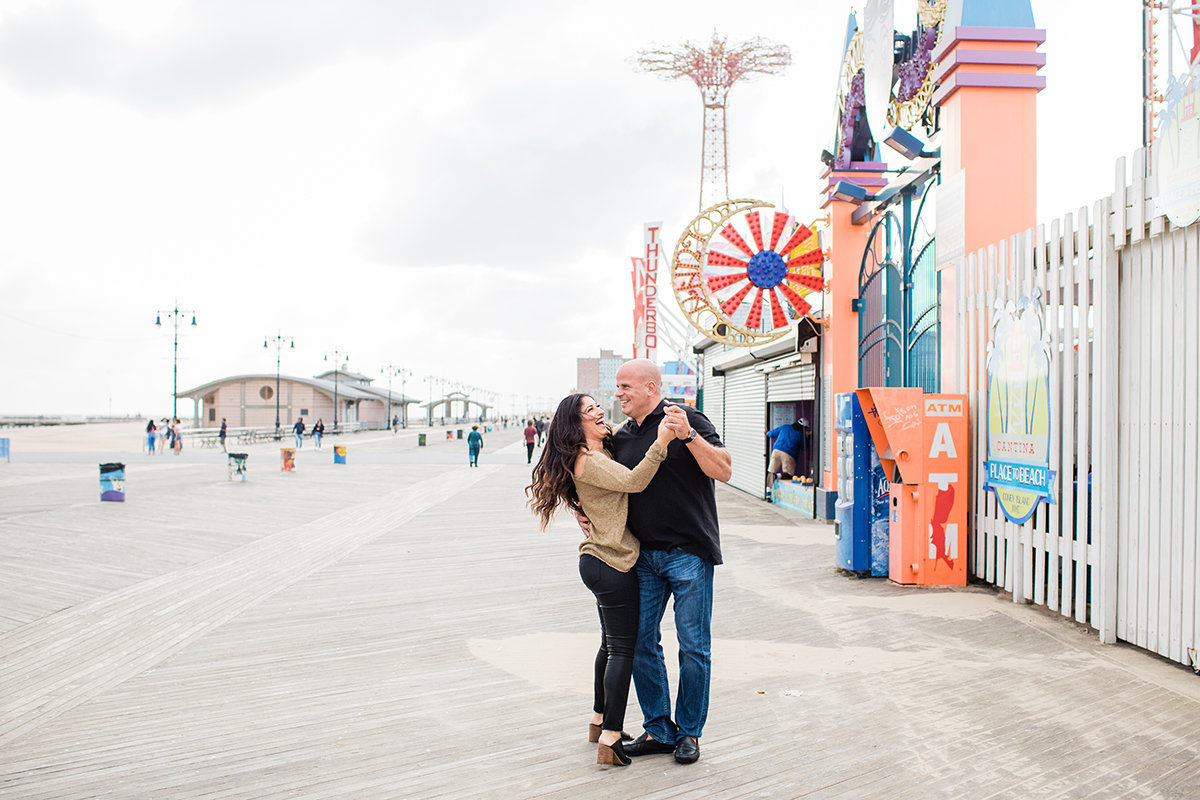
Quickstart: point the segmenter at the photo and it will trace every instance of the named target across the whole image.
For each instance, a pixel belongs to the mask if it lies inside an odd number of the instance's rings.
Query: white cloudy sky
[[[556,399],[575,383],[575,359],[608,348],[629,355],[631,335],[629,256],[638,253],[643,221],[664,220],[668,245],[697,211],[701,108],[695,88],[633,72],[629,58],[645,45],[707,40],[715,28],[735,41],[759,35],[790,45],[794,63],[786,74],[735,87],[729,109],[731,194],[785,202],[797,214],[816,216],[818,155],[833,137],[833,93],[849,2],[841,0],[739,3],[698,1],[582,3],[553,0],[307,0],[4,0],[0,16],[0,413],[167,413],[171,389],[171,338],[153,319],[175,302],[197,315],[180,340],[180,389],[237,372],[274,371],[274,352],[262,349],[264,334],[281,331],[297,341],[282,363],[284,374],[311,375],[323,370],[322,354],[337,348],[350,355],[349,367],[373,376],[388,362],[412,369],[408,393],[425,397],[421,376],[433,375],[497,392],[502,408],[528,397]],[[1134,0],[1033,0],[1036,22],[1047,30],[1047,89],[1039,95],[1039,217],[1048,219],[1112,191],[1114,160],[1140,145],[1140,4]],[[901,23],[912,3],[896,0]]]

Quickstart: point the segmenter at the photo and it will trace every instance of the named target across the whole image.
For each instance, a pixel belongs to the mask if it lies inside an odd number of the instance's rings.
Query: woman
[[[157,427],[153,419],[150,419],[146,430],[148,451],[150,455],[154,455],[157,436]]]
[[[532,456],[536,440],[538,433],[533,420],[530,418],[524,431],[524,436],[527,452],[527,464],[532,463]]]
[[[319,418],[312,430],[312,436],[314,440],[316,449],[320,450],[324,429],[323,418]]]
[[[640,463],[632,471],[612,459],[611,429],[604,420],[604,410],[589,395],[571,394],[560,403],[549,426],[547,444],[533,472],[533,482],[526,490],[531,508],[538,515],[541,529],[545,530],[559,505],[586,516],[591,522],[590,532],[580,545],[579,570],[584,583],[596,597],[601,623],[602,640],[595,664],[594,709],[588,740],[599,743],[597,763],[623,766],[631,763],[622,746],[622,729],[628,694],[639,615],[639,589],[634,566],[641,551],[637,539],[627,530],[628,493],[641,491],[650,482],[666,455],[666,447],[675,434],[662,422],[656,440]]]

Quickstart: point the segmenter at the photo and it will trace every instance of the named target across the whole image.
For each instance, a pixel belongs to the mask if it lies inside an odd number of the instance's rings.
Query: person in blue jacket
[[[780,475],[782,480],[790,480],[796,469],[796,458],[800,451],[807,446],[806,432],[807,420],[802,417],[790,424],[781,426],[766,432],[766,436],[774,440],[772,447],[768,472],[773,475]]]
[[[478,455],[483,445],[483,438],[478,429],[478,425],[473,425],[471,431],[467,437],[467,441],[469,453],[469,467],[478,467]]]

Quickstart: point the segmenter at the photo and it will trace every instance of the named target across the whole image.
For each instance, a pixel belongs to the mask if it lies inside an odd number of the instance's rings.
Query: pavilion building
[[[198,427],[218,427],[223,417],[231,427],[274,427],[277,411],[280,427],[289,428],[302,416],[309,427],[320,418],[330,431],[334,425],[335,397],[338,411],[336,418],[339,423],[363,423],[372,428],[387,428],[392,417],[399,417],[402,422],[408,421],[408,406],[419,402],[394,391],[372,387],[372,379],[354,372],[333,370],[310,378],[263,373],[238,375],[222,378],[178,393],[177,397],[194,400],[193,426]]]

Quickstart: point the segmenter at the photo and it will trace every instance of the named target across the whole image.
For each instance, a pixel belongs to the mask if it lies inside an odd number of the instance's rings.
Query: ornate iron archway
[[[859,317],[859,386],[913,386],[933,393],[940,390],[938,295],[932,201],[937,172],[922,176],[898,190],[871,229],[861,263],[856,307]]]

